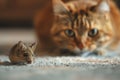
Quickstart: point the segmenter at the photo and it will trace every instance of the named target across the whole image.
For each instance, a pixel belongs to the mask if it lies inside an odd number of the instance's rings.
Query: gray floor
[[[44,58],[36,58],[35,62],[33,64],[20,66],[14,65],[5,66],[5,65],[0,66],[0,80],[35,80],[33,79],[38,80],[120,80],[120,58],[101,58],[89,58],[71,57],[59,57],[55,58],[51,57],[46,57]],[[2,61],[6,61],[9,59],[5,56],[0,56],[0,58]]]

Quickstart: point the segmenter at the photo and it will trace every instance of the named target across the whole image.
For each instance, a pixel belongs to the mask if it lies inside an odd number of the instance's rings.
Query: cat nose
[[[78,46],[80,50],[83,50],[84,48],[84,46],[81,42]]]

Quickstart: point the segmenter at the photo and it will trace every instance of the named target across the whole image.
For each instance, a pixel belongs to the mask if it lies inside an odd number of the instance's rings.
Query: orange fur
[[[101,49],[105,49],[110,48],[107,46],[113,45],[116,41],[115,42],[116,38],[118,43],[119,41],[119,31],[116,31],[120,29],[119,27],[120,21],[120,14],[119,9],[118,9],[113,1],[108,0],[69,0],[67,1],[69,2],[65,3],[60,0],[53,0],[54,13],[54,17],[53,18],[52,8],[52,4],[48,4],[46,8],[39,13],[35,22],[36,22],[36,28],[38,36],[39,41],[38,44],[36,51],[37,54],[41,56],[59,56],[64,55],[62,56],[69,55],[80,55],[86,51],[96,51],[101,54]],[[110,12],[108,9],[107,11],[109,5],[110,9]],[[102,4],[103,1],[105,1],[105,5],[104,3]],[[47,13],[51,14],[52,15],[47,15]],[[45,24],[45,25],[42,24],[46,23]],[[105,7],[107,8],[102,8]]]

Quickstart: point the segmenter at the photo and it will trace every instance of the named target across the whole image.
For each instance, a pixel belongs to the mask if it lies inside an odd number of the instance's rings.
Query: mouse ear
[[[34,52],[36,48],[37,44],[35,41],[34,43],[29,46],[33,51]]]
[[[26,47],[23,41],[19,41],[17,45],[17,48],[21,50],[25,50],[26,48]]]

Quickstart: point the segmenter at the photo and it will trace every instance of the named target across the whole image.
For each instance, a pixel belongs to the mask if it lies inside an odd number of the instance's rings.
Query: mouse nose
[[[30,60],[26,62],[29,64],[31,64],[33,62]]]

